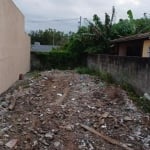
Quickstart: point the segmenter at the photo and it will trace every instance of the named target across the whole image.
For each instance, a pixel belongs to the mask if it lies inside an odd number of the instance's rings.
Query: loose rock
[[[4,144],[7,145],[5,146],[11,149],[15,147],[17,145],[18,139],[14,139],[10,140],[8,143]]]

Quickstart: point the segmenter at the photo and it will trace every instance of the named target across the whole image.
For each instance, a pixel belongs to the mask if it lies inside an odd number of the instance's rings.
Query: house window
[[[148,49],[148,57],[150,57],[150,46]]]

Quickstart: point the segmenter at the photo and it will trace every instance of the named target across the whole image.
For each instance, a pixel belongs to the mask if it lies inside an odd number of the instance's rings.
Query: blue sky
[[[135,18],[143,17],[143,13],[148,13],[149,11],[150,1],[148,0],[95,0],[13,0],[13,1],[22,12],[23,13],[25,17],[26,27],[26,31],[41,29],[50,28],[66,32],[72,31],[76,31],[78,27],[79,23],[79,19],[81,15],[83,17],[82,18],[86,18],[91,19],[93,15],[94,14],[98,14],[98,15],[103,21],[105,11],[111,14],[112,5],[113,6],[115,6],[116,10],[116,15],[115,19],[116,21],[120,18],[125,18],[127,17],[126,13],[130,8],[133,12]],[[86,22],[82,19],[82,24],[86,24]]]

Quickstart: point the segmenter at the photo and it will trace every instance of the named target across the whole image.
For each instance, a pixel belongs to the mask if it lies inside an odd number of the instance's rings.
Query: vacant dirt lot
[[[0,150],[7,150],[11,149],[24,150],[121,150],[125,149],[130,150],[150,150],[150,115],[144,113],[136,107],[128,97],[125,91],[118,87],[112,85],[108,85],[97,78],[86,75],[80,75],[72,71],[63,71],[51,70],[53,71],[42,72],[38,75],[26,76],[24,80],[18,82],[10,89],[7,92],[0,96]]]

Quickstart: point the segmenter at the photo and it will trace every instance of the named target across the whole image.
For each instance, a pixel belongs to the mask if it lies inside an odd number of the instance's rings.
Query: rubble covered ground
[[[24,80],[18,81],[5,93],[0,96],[0,150],[7,150],[11,149],[22,150],[121,150],[125,149],[134,150],[150,150],[150,115],[143,112],[136,107],[128,97],[125,91],[119,87],[114,85],[109,85],[101,81],[99,78],[87,75],[82,75],[78,74],[73,71],[63,71],[53,70],[39,73],[39,75],[25,76]],[[93,129],[99,133],[105,136],[123,143],[126,147],[122,147],[116,144],[113,144],[108,140],[84,128],[84,125]]]

